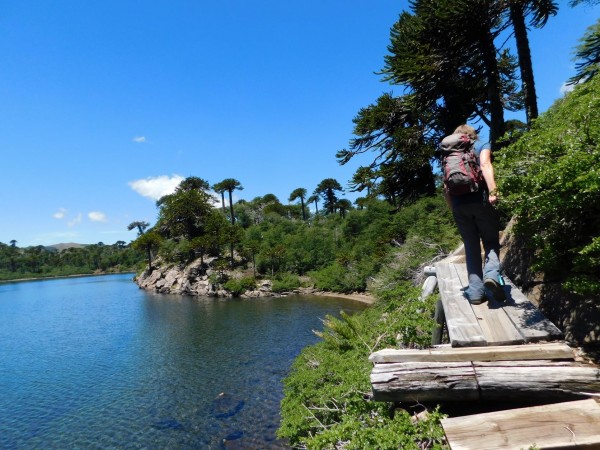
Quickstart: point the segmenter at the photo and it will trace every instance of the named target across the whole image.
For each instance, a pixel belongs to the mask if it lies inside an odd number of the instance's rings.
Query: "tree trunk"
[[[491,31],[485,32],[485,37],[482,43],[482,53],[484,61],[488,88],[488,98],[490,105],[490,140],[493,151],[495,148],[495,143],[504,133],[504,120],[502,100],[502,95],[500,87],[500,82],[498,64],[496,56],[496,50]]]
[[[525,103],[526,122],[529,126],[531,121],[538,117],[537,99],[531,57],[527,28],[525,22],[522,5],[510,1],[510,15],[514,30],[519,62],[522,85]]]
[[[230,212],[231,218],[230,216],[231,224],[233,225],[235,224],[235,220],[233,207],[232,198],[232,190],[228,190],[229,198],[229,202]]]

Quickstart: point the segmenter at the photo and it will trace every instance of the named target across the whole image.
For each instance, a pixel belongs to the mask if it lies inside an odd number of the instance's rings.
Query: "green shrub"
[[[360,277],[356,267],[343,265],[336,262],[320,270],[309,273],[315,283],[316,288],[327,291],[346,293],[357,291],[364,291],[366,287],[366,278]]]
[[[370,353],[385,347],[401,345],[410,342],[419,342],[424,345],[431,341],[433,298],[423,302],[419,300],[419,290],[404,284],[372,307],[354,315],[342,314],[340,318],[328,316],[324,322],[325,329],[320,335],[323,339],[320,343],[306,348],[294,362],[291,373],[284,382],[285,397],[282,403],[282,421],[278,433],[279,437],[289,439],[292,445],[305,448],[356,449],[374,448],[381,449],[440,448],[443,441],[443,431],[439,423],[441,415],[434,410],[428,419],[413,424],[406,412],[391,413],[390,403],[369,401],[371,390],[369,376],[372,366],[368,359]]]
[[[497,165],[502,202],[507,210],[517,218],[515,232],[525,237],[536,252],[535,270],[542,271],[552,278],[565,281],[565,287],[576,293],[596,295],[600,292],[600,184],[600,76],[578,87],[573,91],[555,103],[550,110],[536,120],[531,130],[500,153]]]
[[[225,290],[229,291],[232,295],[237,297],[247,291],[254,290],[256,287],[256,283],[254,277],[246,277],[239,279],[229,279],[223,286]]]
[[[272,291],[278,293],[283,292],[287,292],[291,291],[300,287],[300,280],[298,276],[290,273],[283,273],[285,274],[280,274],[273,280],[272,285]]]

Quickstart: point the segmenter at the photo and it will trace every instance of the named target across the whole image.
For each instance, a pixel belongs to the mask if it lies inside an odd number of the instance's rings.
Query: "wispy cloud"
[[[164,175],[162,176],[144,178],[146,179],[135,180],[128,183],[129,185],[134,191],[143,196],[153,200],[157,200],[165,195],[173,193],[175,189],[185,178],[179,175],[168,176]]]
[[[90,221],[97,222],[106,222],[107,220],[106,216],[104,213],[97,211],[93,211],[88,213],[88,217]]]
[[[574,90],[575,86],[575,84],[567,84],[566,82],[561,85],[560,90],[561,95],[565,95],[565,94]]]
[[[59,210],[53,214],[53,217],[56,219],[60,219],[58,220],[65,218],[67,211],[65,208],[59,208]]]
[[[69,221],[67,225],[70,227],[72,227],[78,224],[82,221],[82,213],[78,213],[76,217]]]
[[[147,141],[146,137],[144,136],[135,136],[132,140],[133,142],[138,143],[146,143]]]

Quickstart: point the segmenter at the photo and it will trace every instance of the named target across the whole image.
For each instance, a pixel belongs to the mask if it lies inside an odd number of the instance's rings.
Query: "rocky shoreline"
[[[186,266],[170,265],[158,265],[150,271],[146,270],[133,279],[140,288],[157,293],[168,294],[173,294],[209,297],[232,297],[231,293],[223,288],[220,284],[214,283],[211,279],[216,272],[208,263],[197,260]],[[356,293],[346,294],[322,291],[311,287],[303,287],[287,292],[273,292],[271,280],[266,279],[258,281],[255,289],[247,291],[240,295],[240,298],[254,298],[278,296],[279,297],[291,295],[310,295],[336,297],[371,304],[375,301],[374,297],[367,293]],[[242,276],[234,272],[230,274],[231,277]]]

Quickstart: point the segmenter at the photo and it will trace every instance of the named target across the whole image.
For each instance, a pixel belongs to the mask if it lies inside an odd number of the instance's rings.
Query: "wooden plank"
[[[409,363],[376,365],[371,373],[371,382],[374,401],[434,402],[460,399],[469,400],[476,400],[479,396],[475,374],[471,363],[467,362],[451,363]],[[440,364],[443,364],[443,370],[441,370]]]
[[[487,345],[485,338],[469,302],[463,295],[461,282],[453,265],[446,263],[437,263],[435,265],[441,299],[443,304],[447,327],[449,336],[453,347],[474,346],[483,346]]]
[[[516,327],[513,321],[509,318],[504,310],[499,303],[492,299],[479,305],[470,305],[475,315],[483,332],[487,345],[511,345],[524,343],[525,339]],[[468,274],[465,264],[453,264],[454,267],[460,279],[463,286],[468,286]]]
[[[378,401],[425,402],[484,400],[518,401],[540,399],[544,401],[571,400],[600,393],[600,371],[596,366],[569,361],[557,361],[535,360],[531,361],[463,362],[416,362],[376,364],[371,373],[371,382],[374,399]]]
[[[374,363],[391,363],[435,361],[440,362],[481,361],[520,360],[563,359],[574,359],[573,350],[566,343],[558,342],[544,343],[506,346],[472,347],[455,348],[449,347],[441,347],[421,350],[409,349],[383,349],[370,355],[369,360]]]
[[[600,406],[592,399],[577,401],[502,411],[461,417],[442,419],[441,422],[452,450],[509,449],[526,449],[532,446],[542,449],[575,448],[600,448]]]
[[[542,340],[553,340],[562,339],[563,335],[561,331],[536,308],[531,302],[510,280],[505,277],[506,286],[505,289],[508,293],[506,302],[504,302],[503,309],[511,320],[520,331],[526,342],[534,342]]]
[[[473,365],[481,392],[481,400],[495,400],[499,399],[508,400],[537,399],[572,399],[576,396],[582,397],[589,393],[600,393],[600,369],[596,366],[566,361],[547,361],[520,361],[474,362]]]

